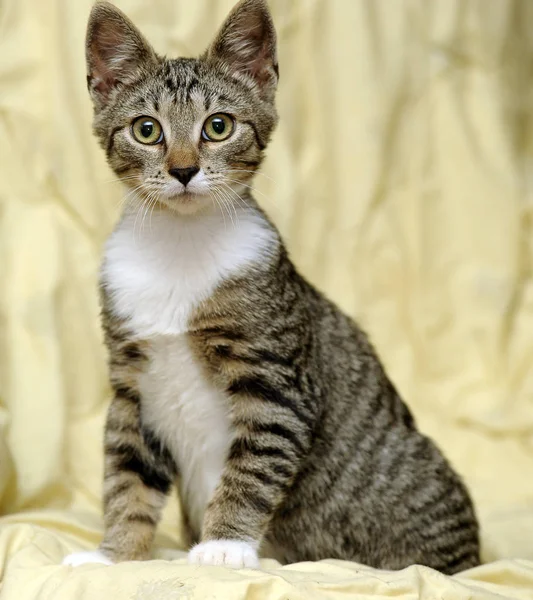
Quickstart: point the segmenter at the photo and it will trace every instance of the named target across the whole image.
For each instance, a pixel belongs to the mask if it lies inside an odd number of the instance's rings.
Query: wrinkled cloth
[[[413,411],[421,429],[436,440],[470,487],[481,521],[484,566],[450,578],[416,565],[395,574],[335,560],[284,566],[264,559],[261,572],[187,566],[177,502],[170,502],[157,536],[157,561],[111,566],[87,565],[76,570],[59,564],[67,552],[94,548],[101,537],[102,432],[109,391],[98,313],[97,277],[102,245],[118,215],[122,190],[91,133],[91,108],[85,85],[84,32],[92,0],[3,0],[0,6],[0,509],[1,600],[74,599],[295,598],[343,598],[357,593],[359,598],[533,598],[533,99],[530,68],[533,63],[533,3],[526,0],[290,0],[270,0],[279,36],[280,80],[278,102],[281,121],[256,181],[257,198],[279,227],[300,270],[361,323],[368,332],[395,383]],[[232,0],[116,0],[162,54],[197,55],[204,50],[232,5]]]

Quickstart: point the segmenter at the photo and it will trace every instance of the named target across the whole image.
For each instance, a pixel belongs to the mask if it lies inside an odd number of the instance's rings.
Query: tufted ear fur
[[[273,22],[265,0],[241,0],[234,8],[222,26],[215,40],[205,54],[208,59],[220,60],[228,66],[235,74],[244,75],[254,81],[261,96],[265,99],[272,100],[274,95],[279,75],[278,69],[276,45],[276,34]]]
[[[87,80],[90,93],[97,107],[105,105],[111,93],[118,85],[133,81],[139,76],[144,66],[157,63],[157,57],[154,51],[139,31],[127,17],[118,9],[107,1],[99,1],[94,5],[89,18],[86,39]]]

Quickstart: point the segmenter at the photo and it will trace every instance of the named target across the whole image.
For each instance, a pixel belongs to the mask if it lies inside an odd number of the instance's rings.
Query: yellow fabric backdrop
[[[270,0],[280,39],[279,127],[258,183],[258,197],[284,233],[295,260],[306,275],[359,320],[369,332],[398,387],[414,411],[423,430],[436,438],[471,487],[481,521],[485,566],[452,579],[415,566],[395,575],[335,561],[283,567],[265,560],[266,573],[190,568],[179,551],[159,550],[159,555],[176,561],[111,567],[87,566],[75,571],[58,565],[66,552],[95,546],[101,534],[100,503],[103,417],[108,397],[105,361],[99,327],[96,282],[101,246],[116,217],[121,192],[90,132],[91,111],[85,85],[83,37],[91,0],[1,0],[0,9],[0,471],[0,557],[3,600],[94,598],[138,599],[159,598],[334,598],[358,591],[360,599],[395,596],[431,598],[533,597],[533,85],[533,2],[526,0]],[[232,5],[232,0],[117,0],[162,54],[192,56],[202,51]],[[166,513],[157,544],[162,548],[179,548],[178,514],[175,502]]]

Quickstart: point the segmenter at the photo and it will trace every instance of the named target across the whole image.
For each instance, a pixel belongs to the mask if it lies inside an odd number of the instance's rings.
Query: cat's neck
[[[114,308],[121,317],[131,320],[132,328],[140,335],[174,334],[186,332],[189,314],[201,300],[205,299],[225,280],[237,276],[248,268],[267,268],[277,254],[281,243],[277,232],[260,211],[253,206],[236,206],[230,217],[218,207],[195,214],[183,215],[167,210],[154,209],[153,213],[140,214],[135,209],[127,208],[106,246],[102,277],[105,288],[114,297]]]
[[[280,241],[277,231],[251,197],[244,202],[230,205],[214,204],[202,208],[195,212],[180,212],[161,205],[156,205],[150,208],[137,207],[133,205],[127,205],[124,209],[116,229],[131,237],[132,241],[144,245],[170,245],[176,250],[189,250],[191,246],[214,249],[221,244],[230,247],[236,252],[243,251],[243,236],[247,240],[245,246],[251,245],[261,247],[268,252],[272,250],[275,252]]]

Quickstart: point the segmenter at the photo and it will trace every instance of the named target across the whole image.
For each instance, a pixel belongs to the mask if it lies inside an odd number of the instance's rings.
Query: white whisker
[[[269,202],[274,206],[276,206],[276,203],[273,198],[267,195],[263,192],[255,187],[236,180],[225,178],[225,181],[240,185],[241,185],[255,193],[261,195],[265,200]],[[228,187],[230,187],[227,183]]]
[[[276,183],[274,179],[268,175],[262,172],[258,171],[249,170],[241,169],[227,169],[223,172],[226,173],[249,173],[255,175],[260,175],[270,180],[275,183]]]
[[[228,213],[231,217],[230,208],[234,214],[237,221],[239,219],[237,210],[234,203],[232,198],[225,189],[217,186],[217,190],[220,196],[224,199],[224,203],[228,208]],[[233,222],[233,217],[232,220]]]
[[[160,199],[160,194],[157,192],[156,191],[155,197],[150,213],[149,221],[150,233],[152,230],[152,215],[155,207],[159,201]]]
[[[234,210],[236,217],[237,215],[234,207],[231,202],[231,199],[227,195],[224,190],[220,188],[215,188],[223,204],[226,208],[226,210],[234,228],[236,225],[232,214],[230,209]]]
[[[130,175],[132,176],[120,177],[107,180],[103,180],[98,183],[101,183],[106,184],[110,183],[123,182],[129,181],[134,179],[138,179],[138,175]]]
[[[127,202],[128,202],[133,199],[134,201],[138,200],[138,196],[137,194],[138,190],[142,189],[143,188],[143,184],[142,183],[130,190],[125,194],[123,196],[119,204],[119,209],[122,211]]]
[[[225,230],[227,230],[227,224],[225,216],[223,207],[215,193],[215,189],[209,189],[209,193],[212,198],[220,209],[223,218],[224,226]]]
[[[265,193],[255,187],[237,180],[226,178],[225,177],[225,182],[229,182],[241,185],[254,192],[261,195],[266,198],[268,199],[268,198]]]
[[[143,216],[142,216],[140,228],[141,232],[144,231],[144,227],[145,221],[149,211],[153,197],[155,196],[155,191],[153,190],[149,190],[144,204]]]
[[[235,199],[240,206],[244,208],[248,208],[248,204],[246,202],[230,185],[223,181],[221,183],[229,194],[231,199],[231,194],[235,195]]]

